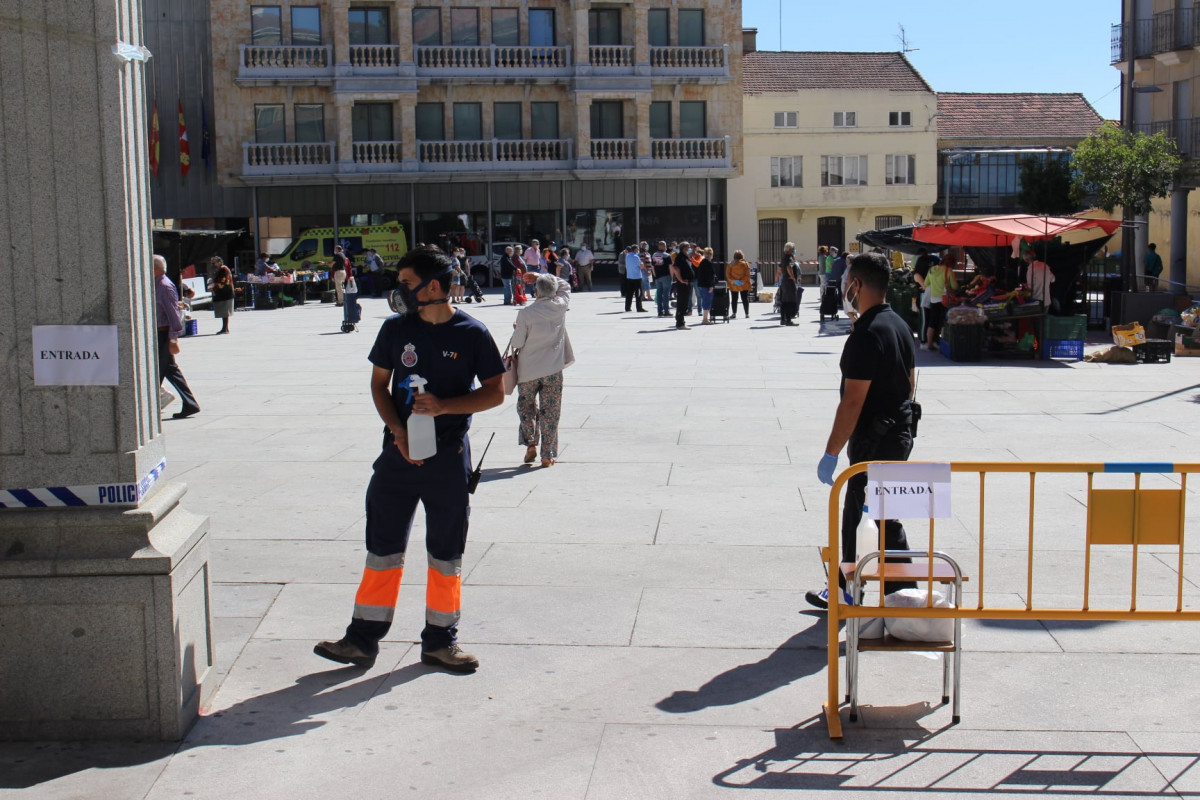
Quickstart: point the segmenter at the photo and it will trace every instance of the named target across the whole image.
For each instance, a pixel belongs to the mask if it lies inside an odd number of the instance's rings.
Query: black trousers
[[[786,323],[790,322],[798,316],[799,308],[799,303],[780,303],[780,323]]]
[[[676,310],[675,315],[676,327],[685,327],[685,317],[688,311],[688,300],[691,295],[691,285],[678,282],[672,283],[676,299]]]
[[[621,284],[622,295],[625,300],[625,312],[631,311],[633,303],[636,299],[636,307],[639,312],[644,311],[641,293],[642,282],[641,278],[633,279],[623,278]]]
[[[183,405],[182,412],[199,411],[199,406],[185,378],[169,348],[170,340],[169,331],[161,330],[158,333],[158,372],[160,385],[164,379],[173,386]]]
[[[740,295],[744,310],[745,315],[749,317],[749,291],[730,291],[730,309],[732,314],[736,315],[736,308],[739,296]]]
[[[902,425],[875,443],[853,434],[848,444],[847,455],[852,465],[868,461],[907,461],[913,446],[911,430],[907,425]],[[867,473],[862,473],[850,479],[844,491],[841,535],[842,543],[842,563],[857,563],[857,529],[862,517],[866,497]],[[899,520],[876,521],[876,528],[883,527],[885,540],[885,549],[909,550],[905,529]],[[907,588],[913,588],[917,585],[912,582],[892,582],[885,583],[884,594]],[[894,563],[911,561],[906,559],[888,559]],[[845,582],[839,571],[839,583],[845,588]]]

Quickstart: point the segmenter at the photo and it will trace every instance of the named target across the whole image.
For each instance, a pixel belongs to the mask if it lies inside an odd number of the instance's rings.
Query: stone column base
[[[0,740],[150,739],[172,741],[181,739],[194,722],[212,684],[213,656],[209,583],[208,520],[178,506],[186,486],[165,483],[137,509],[78,508],[6,510],[0,515],[0,677]]]

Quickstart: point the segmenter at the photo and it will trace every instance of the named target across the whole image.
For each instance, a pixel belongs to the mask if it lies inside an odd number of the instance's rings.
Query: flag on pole
[[[149,162],[151,173],[154,177],[158,176],[160,160],[160,124],[156,101],[153,107],[149,138]]]
[[[180,160],[180,168],[181,178],[186,178],[190,168],[190,148],[181,99],[178,103],[178,116]]]
[[[201,107],[202,115],[202,136],[201,157],[205,164],[205,170],[212,171],[210,136],[210,132],[207,120],[206,107],[202,99]]]

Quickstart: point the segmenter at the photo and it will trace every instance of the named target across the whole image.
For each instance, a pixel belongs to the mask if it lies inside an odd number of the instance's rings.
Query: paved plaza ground
[[[367,299],[360,333],[338,334],[341,311],[328,305],[235,314],[232,335],[217,337],[210,313],[199,312],[201,336],[184,341],[180,362],[204,410],[189,421],[166,420],[169,479],[187,482],[186,507],[210,517],[212,594],[219,687],[183,744],[0,744],[0,797],[135,799],[481,798],[776,798],[801,789],[806,797],[940,797],[1029,795],[1182,796],[1200,794],[1200,627],[1179,623],[966,622],[961,725],[940,702],[940,666],[925,654],[869,654],[863,657],[862,717],[831,743],[820,713],[826,685],[825,617],[807,608],[803,592],[825,582],[816,548],[827,540],[827,493],[815,473],[836,404],[844,322],[818,325],[814,292],[807,293],[798,328],[780,328],[767,305],[754,304],[752,318],[683,332],[651,314],[626,314],[614,290],[576,295],[568,322],[579,363],[567,370],[559,464],[549,469],[522,467],[514,400],[474,418],[474,453],[496,432],[474,505],[464,571],[463,645],[483,660],[478,674],[458,677],[421,665],[416,640],[423,621],[424,569],[409,569],[393,629],[373,669],[340,668],[311,654],[316,640],[341,636],[363,564],[363,495],[382,430],[369,398],[367,352],[388,309],[382,300]],[[1026,362],[954,363],[925,351],[917,356],[925,414],[913,459],[1200,461],[1200,358],[1137,366]],[[1082,485],[1047,480],[1038,494],[1038,602],[1079,603]],[[1024,604],[1027,477],[988,486],[988,601]],[[969,482],[959,508],[957,478],[955,516],[938,527],[937,544],[972,565],[980,534]],[[1177,583],[1174,555],[1150,552],[1138,564],[1144,607],[1172,607]],[[1128,604],[1129,561],[1115,552],[1093,562],[1093,604]],[[494,295],[471,310],[504,346],[515,314]],[[1185,605],[1200,607],[1200,568],[1185,572]],[[418,519],[409,563],[421,564],[423,523]],[[924,547],[926,528],[913,525],[912,540]]]

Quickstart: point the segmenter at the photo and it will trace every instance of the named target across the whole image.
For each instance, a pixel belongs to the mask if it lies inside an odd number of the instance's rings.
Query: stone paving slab
[[[210,516],[218,689],[202,719],[180,746],[83,744],[0,745],[0,796],[113,798],[544,797],[582,799],[772,797],[789,788],[808,797],[1123,796],[1167,796],[1200,790],[1196,637],[1188,623],[964,622],[963,723],[955,727],[940,700],[941,663],[923,654],[866,654],[862,660],[862,717],[831,743],[819,714],[826,688],[825,617],[804,604],[803,593],[825,581],[816,549],[827,541],[827,492],[814,475],[837,401],[837,366],[847,324],[816,325],[815,294],[809,293],[799,328],[781,328],[762,304],[749,319],[676,333],[668,321],[623,312],[614,291],[577,295],[568,322],[579,363],[567,370],[558,464],[550,469],[522,466],[513,398],[474,419],[474,453],[496,432],[473,509],[465,566],[462,642],[484,662],[475,676],[453,676],[420,664],[416,643],[424,615],[423,517],[418,515],[395,623],[372,670],[340,668],[313,655],[313,642],[341,634],[363,564],[363,496],[382,428],[367,396],[367,353],[387,307],[367,298],[359,333],[339,335],[340,309],[316,304],[284,311],[235,313],[232,336],[185,339],[180,362],[204,409],[189,421],[166,420],[169,477],[189,483],[185,506]],[[1200,359],[1140,367],[1030,362],[956,364],[924,351],[917,356],[926,415],[912,458],[924,460],[1198,460]],[[1081,589],[1081,483],[1039,478],[1034,600],[1071,608]],[[1027,482],[988,478],[986,592],[990,601],[1020,607],[1026,593]],[[973,603],[977,588],[978,494],[972,477],[956,476],[954,518],[937,522],[936,538],[972,575],[963,597]],[[1160,548],[1145,548],[1139,565],[1143,607],[1172,604],[1178,558]],[[1129,553],[1094,554],[1092,604],[1128,602]],[[504,345],[515,312],[494,302],[469,308]],[[1200,537],[1188,539],[1184,606],[1200,608],[1200,576],[1189,571]],[[911,542],[925,547],[926,525],[909,523]],[[1200,504],[1190,504],[1189,524],[1200,524]],[[202,334],[217,326],[201,312]]]

